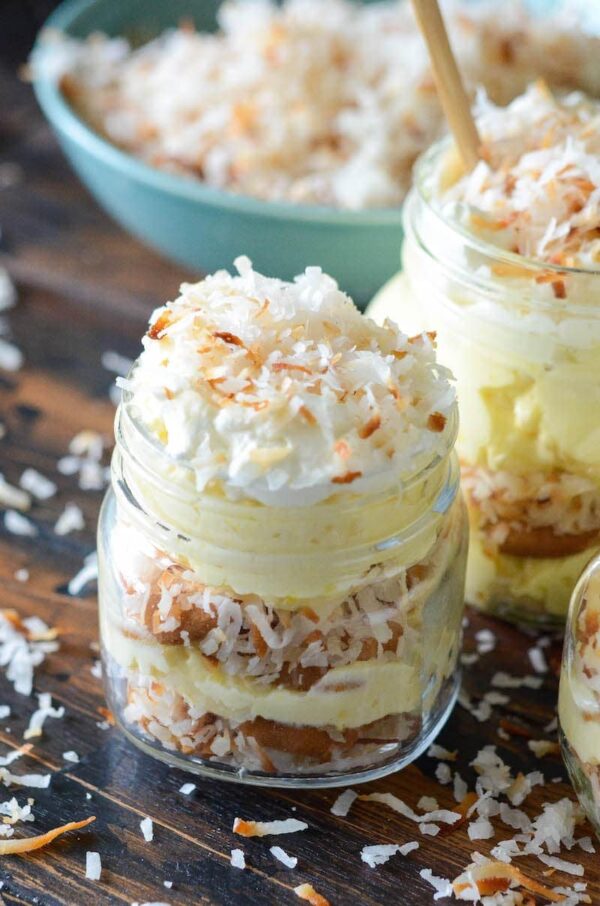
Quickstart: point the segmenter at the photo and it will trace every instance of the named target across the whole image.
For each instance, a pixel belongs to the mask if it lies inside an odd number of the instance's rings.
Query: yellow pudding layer
[[[102,622],[103,645],[120,668],[164,681],[169,688],[181,695],[200,713],[206,711],[234,721],[242,721],[259,717],[283,723],[315,727],[332,726],[340,730],[362,726],[391,714],[408,713],[421,710],[425,678],[420,652],[416,649],[410,658],[403,659],[362,661],[329,670],[320,682],[307,691],[298,691],[281,686],[260,684],[254,680],[227,674],[193,647],[161,645],[157,642],[129,638],[108,618]],[[440,627],[437,639],[431,640],[431,663],[435,663],[437,672],[435,686],[437,691],[453,667],[450,655],[456,635],[456,627]]]
[[[160,538],[161,523],[170,528],[164,531],[164,548],[170,556],[191,568],[207,586],[232,588],[237,594],[254,594],[277,603],[278,608],[294,610],[305,606],[318,607],[347,594],[348,589],[362,585],[373,566],[394,572],[423,560],[434,545],[452,493],[435,512],[436,501],[457,482],[456,461],[439,460],[416,479],[372,494],[337,495],[308,507],[273,507],[249,499],[231,500],[223,494],[194,492],[191,472],[157,455],[151,473],[130,462],[126,469],[127,484],[147,512],[152,512]],[[140,446],[136,451],[148,468],[151,451],[134,435],[127,440]],[[144,531],[144,514],[128,505],[128,519]],[[116,473],[122,465],[118,452],[113,465]],[[158,473],[164,479],[160,484],[149,475]]]

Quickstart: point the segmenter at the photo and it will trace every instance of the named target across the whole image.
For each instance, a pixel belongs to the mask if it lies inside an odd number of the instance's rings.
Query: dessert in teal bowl
[[[72,166],[96,199],[124,228],[170,258],[199,272],[228,267],[239,252],[248,255],[258,269],[290,279],[310,264],[321,266],[359,303],[366,303],[376,290],[397,270],[402,236],[400,207],[347,210],[325,205],[265,200],[211,185],[199,179],[155,167],[103,137],[80,117],[66,98],[51,65],[43,65],[44,41],[39,37],[34,52],[34,82],[36,96]],[[56,9],[45,24],[43,35],[52,29],[80,39],[99,31],[111,36],[127,36],[134,43],[142,42],[191,17],[199,31],[214,31],[219,3],[214,0],[126,0],[67,0]]]

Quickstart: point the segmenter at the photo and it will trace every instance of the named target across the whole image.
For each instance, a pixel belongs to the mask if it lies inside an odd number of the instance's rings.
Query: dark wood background
[[[329,811],[337,791],[271,792],[198,780],[144,757],[112,730],[100,729],[101,683],[91,674],[97,637],[95,588],[76,598],[68,596],[65,585],[94,546],[94,529],[102,494],[78,491],[74,479],[56,474],[56,461],[67,452],[68,442],[82,427],[101,431],[110,440],[114,410],[106,395],[113,377],[101,367],[101,352],[110,348],[133,358],[150,311],[172,295],[187,275],[125,235],[97,207],[72,174],[34,103],[30,88],[16,78],[16,65],[26,57],[28,41],[49,3],[0,0],[0,166],[10,163],[17,182],[0,188],[0,263],[8,268],[18,286],[19,304],[7,317],[15,341],[25,354],[26,366],[15,374],[0,371],[0,419],[8,429],[0,444],[0,470],[14,483],[28,465],[57,480],[60,494],[32,510],[40,535],[33,541],[11,536],[0,526],[0,607],[14,607],[23,615],[36,614],[60,629],[61,649],[37,670],[36,689],[48,691],[67,711],[65,719],[47,722],[43,736],[16,770],[54,772],[49,790],[23,791],[34,796],[36,821],[24,833],[38,833],[66,821],[96,814],[96,824],[28,857],[0,856],[1,897],[5,903],[75,904],[162,901],[172,904],[295,904],[293,887],[308,880],[334,904],[431,904],[433,890],[418,874],[422,867],[452,879],[466,866],[474,849],[487,854],[494,841],[470,842],[464,827],[439,838],[420,837],[411,823],[372,803],[358,802],[347,819],[334,818]],[[526,738],[548,738],[543,729],[554,714],[560,646],[549,649],[551,668],[541,691],[510,691],[510,704],[496,709],[492,720],[481,724],[459,706],[438,742],[459,752],[457,767],[472,789],[475,777],[468,765],[482,744],[493,743],[515,770],[542,769],[548,779],[562,776],[563,782],[535,789],[526,806],[533,815],[543,802],[573,795],[558,756],[539,761],[527,750]],[[465,687],[476,701],[489,689],[490,676],[500,667],[518,675],[532,671],[526,654],[532,640],[515,630],[471,613],[465,649],[474,650],[474,632],[488,626],[497,635],[497,647],[466,671]],[[372,790],[392,791],[414,806],[422,794],[436,796],[442,805],[453,806],[450,792],[435,781],[435,760],[424,757],[400,774],[369,785]],[[241,840],[231,832],[234,817],[272,819],[292,816],[307,820],[309,831],[284,838]],[[35,701],[16,694],[0,675],[0,703],[10,703],[13,716],[0,726],[2,753],[19,745]],[[374,870],[360,861],[360,849],[369,844],[417,839],[421,849]],[[59,539],[51,529],[67,500],[78,502],[86,517],[86,529]],[[600,904],[600,878],[595,857],[578,852],[575,860],[584,862],[592,901]],[[85,850],[99,850],[104,865],[100,883],[85,880]],[[300,859],[293,872],[276,863],[268,850],[275,842]],[[245,850],[249,867],[242,872],[229,867],[230,850],[238,845]],[[508,721],[524,731],[507,742],[498,738],[498,726]],[[154,821],[155,840],[145,844],[138,823],[147,815]],[[177,791],[190,778],[198,784],[195,794],[187,799]],[[61,754],[72,748],[81,756],[80,764],[65,764]],[[30,570],[29,582],[19,583],[13,575],[20,566]],[[518,863],[541,880],[540,862]],[[568,883],[570,879],[557,872],[549,883]],[[174,882],[171,891],[162,887],[165,878]]]

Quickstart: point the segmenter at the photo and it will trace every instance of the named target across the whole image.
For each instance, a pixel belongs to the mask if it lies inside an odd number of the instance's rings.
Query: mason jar
[[[595,558],[582,575],[574,591],[570,607],[564,645],[559,694],[559,722],[562,753],[571,779],[580,801],[596,831],[600,836],[600,558]]]
[[[251,783],[284,786],[327,786],[371,779],[402,767],[426,749],[449,715],[457,694],[467,543],[466,511],[460,495],[458,462],[453,452],[456,412],[444,455],[437,455],[412,476],[373,493],[339,493],[307,506],[269,506],[249,498],[230,499],[221,491],[196,491],[192,464],[169,456],[135,419],[126,390],[117,414],[111,486],[103,505],[99,528],[99,604],[104,675],[108,702],[122,730],[138,747],[170,764],[201,774]]]
[[[536,261],[490,244],[451,219],[451,213],[437,204],[431,188],[450,151],[446,140],[431,148],[416,166],[414,186],[405,204],[404,225],[403,272],[389,283],[372,302],[367,313],[377,321],[389,316],[414,331],[426,329],[437,332],[438,358],[456,377],[460,417],[457,445],[470,524],[470,542],[466,589],[467,602],[510,619],[538,624],[563,624],[572,590],[584,566],[600,548],[600,350],[600,271],[577,269]]]

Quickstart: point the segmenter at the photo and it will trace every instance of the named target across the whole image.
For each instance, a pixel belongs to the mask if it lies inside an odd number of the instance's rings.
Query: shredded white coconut
[[[140,828],[142,832],[145,842],[150,842],[154,839],[153,824],[152,820],[148,817],[145,817],[140,823]]]
[[[279,861],[288,868],[293,869],[297,866],[298,861],[297,857],[293,857],[288,854],[279,846],[274,846],[270,848],[271,854]]]
[[[358,795],[353,789],[347,789],[339,795],[333,804],[330,810],[333,815],[340,817],[346,817]]]
[[[246,865],[244,852],[240,849],[231,849],[231,856],[230,863],[232,867],[237,868],[242,870],[245,869]]]
[[[39,500],[47,500],[56,494],[57,490],[57,485],[51,480],[32,468],[26,468],[22,474],[19,481],[21,487]]]
[[[86,879],[97,881],[100,880],[101,874],[101,859],[98,852],[88,851],[86,853]]]
[[[79,506],[69,501],[66,505],[64,510],[59,517],[54,527],[54,532],[58,535],[62,536],[75,531],[84,530],[85,524],[83,514]]]
[[[15,535],[25,537],[36,537],[38,533],[38,529],[34,523],[18,511],[9,509],[4,513],[4,524],[7,531]]]

